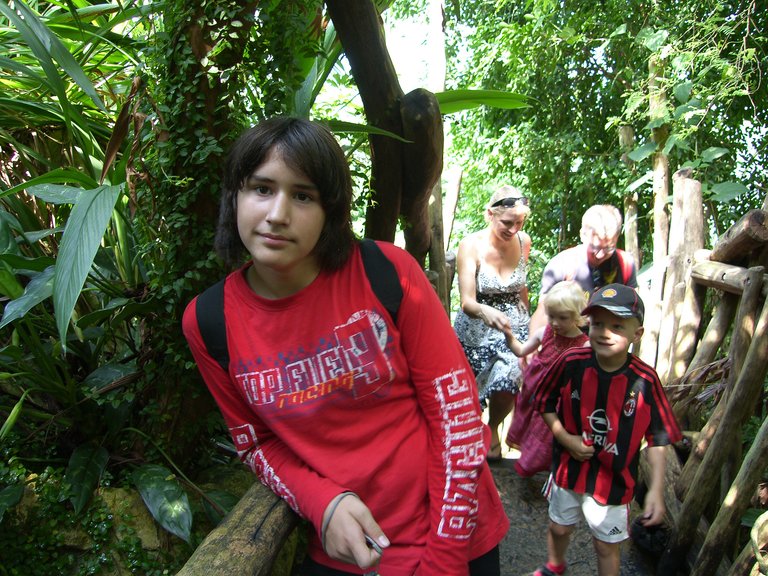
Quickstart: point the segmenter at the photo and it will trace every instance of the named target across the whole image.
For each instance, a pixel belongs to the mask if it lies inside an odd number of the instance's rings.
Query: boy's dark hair
[[[291,168],[304,174],[317,187],[326,219],[315,250],[321,270],[332,270],[340,268],[350,256],[355,240],[351,224],[352,185],[348,164],[340,145],[328,129],[321,124],[304,119],[289,117],[275,117],[263,121],[243,133],[232,146],[225,162],[215,245],[216,252],[229,268],[234,268],[242,264],[246,251],[238,233],[236,216],[238,192],[254,170],[264,163],[272,150],[277,150],[285,163]]]

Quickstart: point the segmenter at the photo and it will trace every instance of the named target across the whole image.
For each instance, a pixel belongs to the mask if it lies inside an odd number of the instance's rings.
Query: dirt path
[[[541,473],[527,479],[522,478],[515,473],[512,459],[505,459],[500,462],[492,464],[492,470],[511,524],[510,528],[501,545],[501,576],[523,576],[533,571],[546,560],[547,502],[541,494],[541,489],[547,477],[547,473]],[[568,576],[593,576],[596,572],[596,559],[590,535],[583,523],[576,529],[568,551]],[[653,576],[655,572],[650,560],[629,541],[622,548],[621,576]]]

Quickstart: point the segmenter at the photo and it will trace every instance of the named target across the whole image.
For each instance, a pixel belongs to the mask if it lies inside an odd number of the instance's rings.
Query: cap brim
[[[625,307],[621,306],[613,306],[605,304],[594,304],[587,307],[582,311],[582,315],[587,315],[591,311],[597,308],[601,308],[607,310],[613,314],[620,317],[627,318],[635,317],[631,310]]]

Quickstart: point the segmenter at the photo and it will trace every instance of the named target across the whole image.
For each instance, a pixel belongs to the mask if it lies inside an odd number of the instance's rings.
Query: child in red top
[[[628,508],[634,493],[640,451],[643,442],[647,442],[647,456],[652,471],[644,504],[643,525],[648,526],[662,523],[665,512],[663,489],[665,458],[664,446],[681,440],[681,433],[654,368],[628,352],[630,345],[639,341],[643,332],[644,305],[635,290],[622,284],[611,284],[596,291],[583,311],[589,318],[589,347],[572,348],[564,352],[544,375],[535,393],[534,407],[541,412],[554,437],[552,474],[548,486],[549,507],[548,562],[532,574],[536,576],[562,575],[565,570],[565,557],[571,532],[581,516],[586,520],[591,530],[598,559],[598,575],[603,576],[618,576],[620,571],[620,543],[628,537]]]
[[[491,432],[484,426],[472,372],[440,302],[419,265],[409,254],[389,243],[378,244],[397,271],[403,294],[396,323],[373,292],[351,226],[352,185],[345,155],[331,133],[319,124],[296,118],[272,118],[245,132],[232,148],[225,167],[216,249],[228,264],[240,267],[225,279],[224,314],[230,363],[226,372],[209,353],[201,336],[194,300],[184,312],[183,329],[199,369],[224,416],[242,461],[312,526],[303,576],[361,574],[376,566],[382,576],[499,575],[498,545],[509,524],[485,458]]]
[[[531,399],[547,368],[568,348],[582,346],[588,341],[588,337],[582,330],[585,320],[581,313],[587,302],[586,294],[575,281],[561,281],[553,286],[545,296],[544,304],[548,320],[547,325],[539,329],[524,343],[518,342],[511,330],[505,332],[508,346],[517,357],[525,356],[538,349],[539,351],[524,372],[522,389],[516,397],[515,415],[505,440],[509,446],[520,450],[521,455],[515,462],[515,469],[520,476],[529,477],[538,472],[550,469],[552,456],[552,434],[539,413],[533,410]]]

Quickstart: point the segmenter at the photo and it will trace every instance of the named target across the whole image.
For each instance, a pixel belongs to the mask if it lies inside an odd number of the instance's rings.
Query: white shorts
[[[549,501],[549,516],[552,521],[563,526],[572,526],[577,524],[583,516],[593,536],[598,540],[609,543],[620,543],[629,538],[629,504],[613,505],[603,505],[597,502],[590,494],[579,494],[570,490],[557,486],[550,475],[542,491]]]

